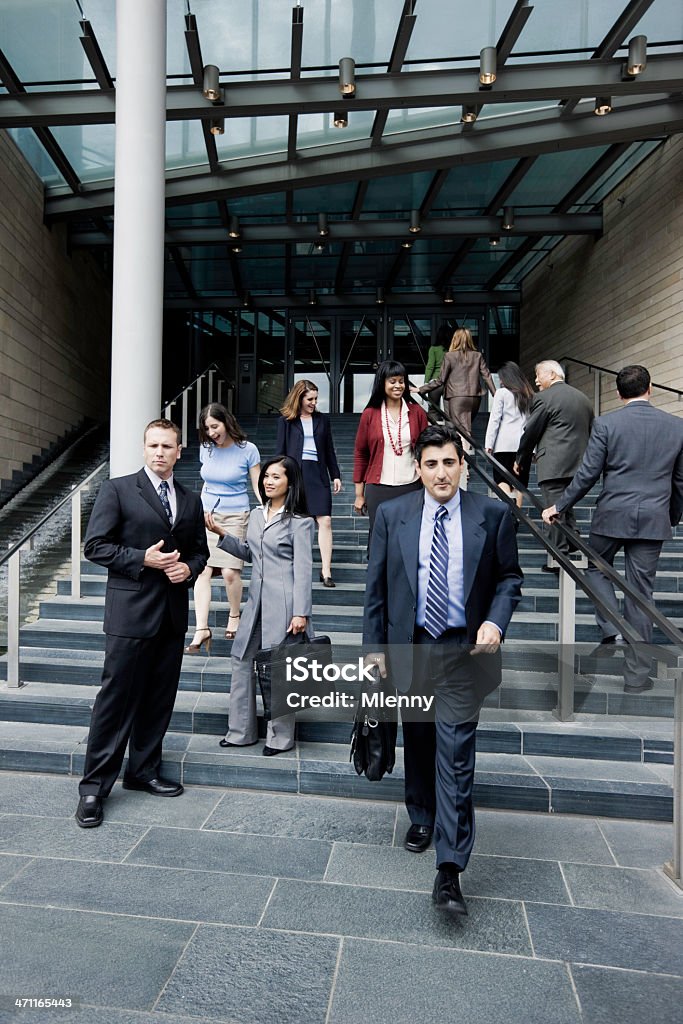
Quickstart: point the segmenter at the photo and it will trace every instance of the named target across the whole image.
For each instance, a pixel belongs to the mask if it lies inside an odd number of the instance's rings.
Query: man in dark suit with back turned
[[[683,510],[683,419],[658,410],[650,404],[651,388],[649,371],[641,365],[628,365],[617,374],[616,386],[624,408],[596,418],[582,462],[572,481],[554,505],[544,510],[543,517],[547,523],[580,500],[603,475],[603,489],[597,500],[589,537],[589,545],[612,566],[617,551],[624,549],[626,578],[648,601],[652,600],[657,564],[663,541],[672,537],[671,526],[679,524]],[[640,693],[652,688],[651,660],[647,652],[629,647],[624,651],[625,692]],[[649,645],[652,639],[652,621],[625,595],[624,616]],[[611,581],[591,565],[586,574],[605,602],[616,609],[617,603]],[[597,611],[596,618],[603,634],[602,644],[624,643],[611,621]]]
[[[567,384],[560,364],[552,360],[545,360],[536,365],[536,384],[540,392],[532,401],[528,420],[521,438],[516,460],[517,466],[529,461],[536,445],[536,473],[544,504],[548,506],[554,503],[567,486],[577,469],[587,444],[594,415],[592,405],[583,393]],[[569,554],[572,549],[570,543],[557,527],[550,527],[550,539],[561,552]],[[567,510],[563,521],[576,530],[576,523],[571,510]],[[557,567],[543,566],[543,571],[560,572]]]
[[[102,683],[93,710],[76,819],[79,827],[98,827],[103,821],[103,804],[120,771],[127,743],[130,749],[123,787],[166,797],[180,796],[183,786],[159,776],[163,738],[169,725],[178,685],[188,616],[188,589],[205,567],[208,557],[204,518],[200,499],[173,479],[173,468],[181,452],[179,428],[167,419],[154,420],[145,428],[143,453],[145,465],[138,473],[104,481],[96,500],[85,537],[85,557],[108,568],[104,623],[106,642]]]
[[[401,693],[435,693],[436,721],[403,719],[406,804],[412,824],[406,838],[406,848],[417,853],[427,848],[434,832],[438,872],[432,897],[439,908],[457,914],[467,913],[458,877],[466,867],[474,841],[473,785],[475,762],[475,736],[479,712],[485,697],[501,683],[500,643],[520,596],[522,579],[512,518],[506,504],[458,489],[464,460],[459,435],[449,426],[430,426],[419,435],[415,450],[417,468],[425,488],[379,505],[371,542],[365,598],[364,641],[368,657]]]

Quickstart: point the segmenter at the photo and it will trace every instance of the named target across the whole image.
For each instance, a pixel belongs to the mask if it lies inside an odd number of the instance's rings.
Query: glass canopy
[[[242,294],[301,298],[310,287],[342,303],[351,293],[410,292],[437,302],[447,287],[507,302],[526,274],[567,234],[600,235],[601,200],[683,122],[683,4],[678,0],[462,0],[219,0],[167,0],[167,98],[166,165],[178,199],[167,203],[168,299],[174,303],[239,302]],[[2,0],[0,7],[0,120],[45,186],[47,219],[68,221],[73,243],[103,254],[112,243],[115,128],[111,116],[93,111],[102,91],[115,93],[117,49],[115,0]],[[225,98],[213,106],[201,95],[201,64],[216,64]],[[646,47],[647,63],[641,74],[628,74],[626,59],[634,36]],[[340,60],[350,57],[356,94],[342,94]],[[231,216],[239,218],[239,245],[226,232]],[[208,132],[209,117],[224,118],[224,134]],[[320,241],[318,215],[326,216],[330,233]],[[481,81],[490,58],[495,81]],[[84,204],[99,196],[97,218]],[[171,116],[175,104],[182,104],[183,117]],[[599,97],[608,113],[596,117]],[[239,171],[239,188],[231,185],[233,171]],[[262,187],[264,168],[273,187]],[[249,178],[258,166],[259,184]]]

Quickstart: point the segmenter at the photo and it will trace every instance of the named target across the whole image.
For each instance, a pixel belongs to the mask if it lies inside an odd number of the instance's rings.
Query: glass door
[[[362,411],[367,404],[378,363],[379,343],[378,321],[376,317],[365,315],[339,319],[337,395],[338,399],[338,411],[342,413],[357,413]]]
[[[310,379],[318,388],[319,395],[317,408],[322,412],[332,412],[332,367],[331,363],[332,345],[332,320],[306,316],[293,318],[291,322],[293,349],[293,374],[292,385],[302,379]]]

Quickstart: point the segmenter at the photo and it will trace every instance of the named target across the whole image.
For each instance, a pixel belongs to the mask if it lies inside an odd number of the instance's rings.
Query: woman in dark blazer
[[[302,469],[305,493],[309,514],[315,518],[318,526],[318,542],[322,565],[319,580],[327,587],[336,587],[331,575],[333,539],[332,530],[330,480],[335,494],[341,491],[341,475],[333,443],[329,417],[317,411],[318,388],[312,381],[304,379],[297,382],[286,397],[277,426],[276,454],[289,456],[297,462]]]

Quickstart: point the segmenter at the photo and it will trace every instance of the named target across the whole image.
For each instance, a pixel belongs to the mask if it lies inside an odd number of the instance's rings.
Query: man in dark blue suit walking
[[[436,721],[403,719],[406,806],[412,823],[406,837],[405,847],[414,853],[427,849],[434,834],[438,871],[432,896],[438,907],[456,914],[467,914],[458,876],[466,868],[474,841],[473,785],[475,764],[475,736],[479,712],[486,696],[501,683],[500,643],[521,593],[522,576],[511,514],[506,505],[458,488],[464,460],[459,435],[449,426],[429,426],[419,436],[414,454],[424,489],[379,505],[370,550],[364,614],[364,644],[371,653],[367,656],[400,692],[416,694],[430,689],[436,696]]]
[[[615,383],[624,407],[596,419],[581,463],[574,477],[555,504],[544,510],[543,517],[547,524],[583,498],[602,475],[603,485],[592,520],[588,544],[611,565],[618,551],[623,548],[626,579],[650,602],[652,598],[658,560],[663,541],[672,537],[672,527],[680,522],[683,509],[683,419],[657,409],[650,404],[651,384],[649,372],[641,365],[628,365],[617,374]],[[637,645],[624,651],[625,693],[642,693],[652,688],[650,654]],[[652,620],[626,595],[624,599],[624,616],[648,645],[652,643]],[[606,604],[618,609],[612,582],[593,566],[586,573]],[[596,617],[603,636],[600,644],[609,645],[623,643],[610,620],[598,611]]]

